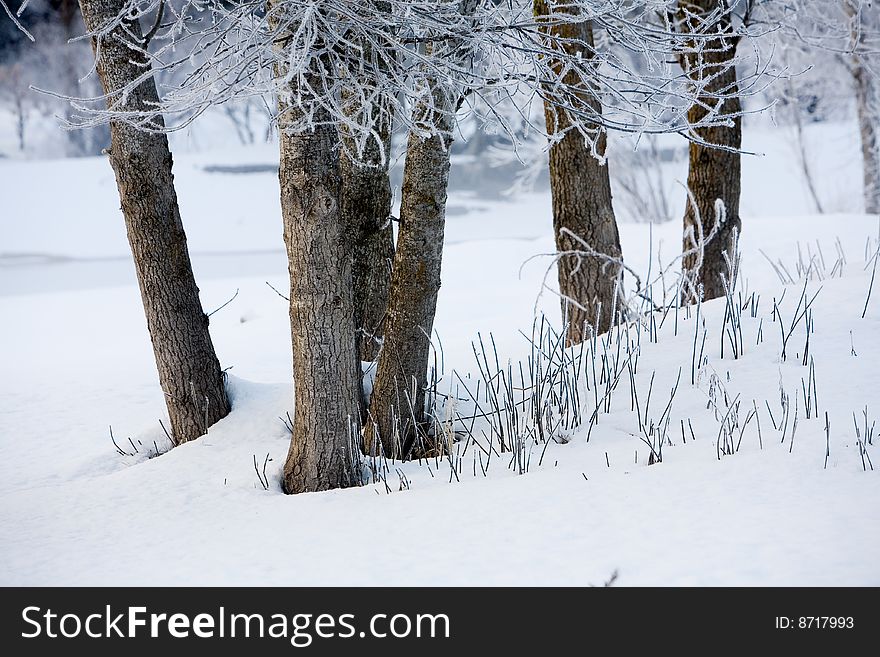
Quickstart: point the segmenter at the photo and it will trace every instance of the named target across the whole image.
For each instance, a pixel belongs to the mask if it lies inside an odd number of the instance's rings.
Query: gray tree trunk
[[[383,345],[380,353],[364,436],[364,447],[368,454],[380,454],[379,444],[388,457],[403,458],[425,423],[425,392],[433,326],[440,280],[450,156],[452,117],[447,113],[432,120],[445,135],[445,141],[438,136],[427,138],[414,133],[409,135],[403,182],[399,226]],[[439,89],[433,89],[436,106],[450,106]],[[425,114],[430,110],[423,104],[415,108],[415,115]]]
[[[355,326],[360,335],[358,343],[360,361],[374,361],[379,353],[389,295],[392,263],[394,256],[394,239],[391,221],[392,190],[389,177],[390,129],[382,131],[383,147],[372,140],[368,143],[360,159],[355,159],[344,150],[340,158],[342,184],[341,209],[344,223],[355,230],[353,268]],[[348,149],[353,150],[354,145],[350,144]]]
[[[24,152],[25,148],[26,110],[23,105],[21,93],[15,92],[14,101],[16,121],[16,133],[18,140],[19,151]]]
[[[63,75],[64,92],[70,97],[80,97],[90,94],[90,90],[84,93],[80,86],[80,75],[77,71],[77,51],[81,44],[69,42],[81,33],[78,12],[78,0],[58,0],[57,5],[61,43],[65,48],[65,56],[60,63]],[[92,128],[67,131],[67,152],[69,156],[75,157],[99,155],[110,139],[109,131],[105,125]],[[74,112],[70,104],[66,104],[64,114],[66,121],[74,120]]]
[[[403,181],[399,225],[383,339],[364,434],[364,449],[369,454],[385,453],[388,457],[407,458],[417,437],[425,435],[426,416],[425,397],[432,331],[441,279],[441,269],[452,136],[456,113],[460,100],[459,93],[430,78],[424,90],[425,97],[413,107],[413,123],[424,126],[424,134],[413,131],[409,135]],[[455,2],[462,16],[471,16],[479,3],[475,0],[449,0]],[[455,43],[445,42],[451,57],[455,57]]]
[[[862,58],[864,54],[858,52],[852,56],[851,67],[855,88],[856,104],[862,154],[863,172],[863,189],[865,212],[869,214],[880,214],[880,142],[877,132],[880,127],[880,99],[877,95],[876,83],[872,74],[867,68]],[[847,2],[846,7],[850,17],[854,49],[862,50],[867,27],[861,14],[857,14],[855,6]]]
[[[342,181],[341,209],[345,223],[355,229],[353,274],[355,317],[355,325],[360,334],[358,348],[360,360],[372,362],[377,358],[383,334],[394,253],[394,238],[391,220],[392,192],[389,176],[392,124],[391,100],[383,94],[372,72],[356,63],[376,60],[384,68],[388,52],[374,58],[372,43],[358,43],[359,48],[351,53],[352,69],[348,74],[353,78],[352,83],[362,89],[369,84],[372,88],[363,94],[378,99],[371,107],[361,103],[362,94],[350,93],[346,99],[350,114],[356,123],[368,123],[375,130],[359,153],[357,136],[347,134],[344,127],[342,136],[345,147],[340,158]],[[391,4],[385,0],[371,0],[375,12],[386,14],[391,11]]]
[[[880,145],[878,141],[877,131],[880,118],[874,107],[876,101],[873,91],[874,82],[870,73],[863,66],[860,61],[853,72],[856,88],[856,96],[863,166],[863,184],[865,212],[869,214],[880,214]]]
[[[554,86],[548,85],[545,90],[545,116],[548,133],[566,135],[551,146],[549,163],[554,229],[558,259],[557,266],[563,318],[567,323],[567,343],[575,344],[587,339],[593,331],[602,333],[610,328],[625,307],[620,286],[622,251],[613,207],[608,166],[594,157],[584,138],[573,126],[569,115],[560,105],[565,100],[555,98]],[[589,21],[547,28],[552,38],[565,41],[567,50],[582,51],[579,40],[592,47],[593,41],[592,27]],[[591,96],[580,99],[596,115],[601,117],[602,107],[598,99]],[[542,17],[551,13],[546,0],[534,0],[535,16]],[[583,82],[575,72],[568,72],[563,81],[573,87]],[[605,134],[596,136],[598,155],[604,155],[606,144]]]
[[[719,104],[715,94],[726,95],[718,115],[730,117],[731,124],[698,128],[693,131],[703,141],[723,148],[702,145],[692,141],[689,146],[688,187],[690,194],[684,217],[683,258],[682,264],[684,277],[683,302],[695,302],[699,296],[708,300],[725,295],[724,279],[730,276],[727,259],[735,256],[740,230],[741,157],[738,151],[742,141],[741,103],[737,96],[738,88],[735,65],[736,39],[732,37],[711,39],[704,44],[701,61],[693,54],[680,58],[684,72],[703,89],[697,102],[688,109],[688,122],[694,124],[707,117],[708,108]],[[708,17],[714,10],[725,12],[725,0],[679,0],[679,18],[685,30],[706,31],[706,26],[696,18],[687,18],[685,9],[699,17]],[[730,32],[730,14],[722,13],[719,21],[709,29],[715,32]]]
[[[162,389],[165,395],[173,439],[177,443],[186,442],[206,433],[209,426],[228,414],[230,407],[225,390],[224,379],[208,330],[208,318],[203,311],[191,266],[173,180],[171,155],[165,134],[144,132],[115,120],[111,125],[111,150],[109,158],[114,171]],[[141,38],[140,26],[135,20],[115,28],[109,38],[102,40],[96,68],[105,93],[111,94],[127,85],[143,72],[146,61],[113,37]],[[81,0],[81,10],[87,30],[97,30],[116,17],[124,8],[124,0]],[[115,108],[136,111],[152,111],[158,99],[155,84],[150,78],[127,95],[110,102]],[[162,116],[154,118],[154,128],[164,128]]]
[[[358,399],[360,375],[356,349],[352,276],[352,226],[347,225],[340,207],[342,197],[339,158],[339,135],[325,110],[316,110],[314,120],[317,125],[313,131],[293,134],[288,127],[299,118],[300,109],[279,95],[280,184],[282,212],[290,278],[290,314],[295,392],[293,431],[287,459],[284,465],[282,487],[286,493],[310,492],[349,486],[357,483],[351,467],[351,446],[356,446],[360,428]]]

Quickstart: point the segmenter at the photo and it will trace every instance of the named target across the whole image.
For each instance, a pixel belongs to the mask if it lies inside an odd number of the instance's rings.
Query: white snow
[[[393,468],[386,485],[288,497],[277,486],[289,436],[279,417],[293,410],[287,305],[264,282],[284,292],[287,278],[274,174],[206,174],[208,164],[273,163],[272,146],[178,155],[174,172],[205,309],[218,308],[239,289],[237,299],[210,319],[221,364],[229,370],[234,411],[199,440],[149,459],[168,444],[158,422],[164,411],[109,164],[104,160],[0,161],[0,235],[0,585],[304,585],[601,584],[618,570],[620,585],[878,585],[879,480],[857,445],[853,414],[863,439],[880,412],[880,280],[862,318],[878,236],[878,218],[855,214],[813,215],[781,133],[764,128],[748,136],[769,155],[745,159],[742,290],[761,295],[757,318],[743,311],[744,356],[719,358],[725,300],[704,304],[707,362],[695,386],[689,381],[696,317],[667,318],[655,344],[642,335],[637,379],[642,409],[651,375],[655,373],[649,416],[659,418],[682,368],[662,463],[650,466],[625,381],[587,440],[586,425],[566,444],[550,444],[540,466],[536,447],[528,474],[515,475],[500,456],[485,476],[467,451],[458,482],[443,463],[397,465],[411,485],[402,491]],[[449,372],[475,373],[470,340],[493,333],[502,360],[525,358],[529,346],[518,331],[529,332],[536,309],[555,321],[559,303],[540,283],[550,260],[531,256],[552,251],[549,194],[538,192],[499,202],[454,192],[436,326]],[[804,418],[804,323],[797,324],[782,362],[775,298],[787,330],[805,282],[784,286],[759,249],[795,273],[799,245],[803,262],[822,250],[827,275],[837,257],[837,238],[848,262],[842,275],[806,281],[807,299],[815,295],[810,353],[815,359],[819,418]],[[855,211],[860,174],[852,125],[811,126],[817,144],[830,143],[820,176],[833,209]],[[672,259],[680,248],[680,221],[656,225],[622,224],[621,235],[627,264],[642,273]],[[742,398],[742,420],[754,401],[760,422],[747,424],[738,453],[717,457],[718,420],[707,406],[710,385]],[[774,429],[764,401],[780,421],[780,385],[800,407],[794,442]],[[267,455],[268,492],[256,475]],[[692,421],[695,439],[680,434],[681,419]],[[880,469],[880,452],[867,443],[866,455]],[[827,468],[824,412],[830,420]],[[133,456],[119,454],[110,439],[110,425],[118,445]]]

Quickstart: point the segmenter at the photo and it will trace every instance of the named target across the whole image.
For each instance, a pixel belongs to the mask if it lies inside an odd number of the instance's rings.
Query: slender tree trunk
[[[392,191],[389,176],[392,124],[392,112],[390,100],[378,86],[380,82],[361,63],[365,61],[378,61],[380,67],[387,70],[389,53],[374,53],[372,43],[358,43],[359,48],[351,52],[352,70],[347,73],[361,89],[369,85],[370,90],[362,93],[377,100],[366,107],[361,101],[363,94],[350,93],[346,98],[349,113],[356,123],[368,123],[374,131],[359,150],[357,136],[348,134],[344,128],[342,136],[345,147],[340,158],[342,181],[341,210],[346,224],[355,228],[353,276],[355,316],[355,325],[359,333],[358,348],[360,360],[373,362],[377,357],[381,343],[390,288],[391,270],[394,254],[394,237],[391,222]],[[392,5],[386,0],[371,0],[374,12],[388,15]]]
[[[351,466],[352,451],[360,431],[358,397],[360,372],[357,359],[352,281],[352,226],[347,225],[340,207],[342,197],[339,158],[339,135],[326,110],[316,109],[314,118],[315,126],[311,132],[292,133],[290,126],[297,122],[301,109],[287,98],[279,96],[280,183],[284,236],[288,256],[290,280],[290,313],[295,391],[293,433],[283,473],[282,488],[287,493],[310,492],[349,486],[356,483]],[[289,95],[296,97],[298,90],[292,88]]]
[[[359,161],[344,151],[340,157],[342,185],[341,198],[341,212],[345,225],[351,227],[354,241],[352,271],[354,326],[356,334],[356,355],[359,369],[361,362],[374,362],[378,356],[383,338],[394,255],[394,236],[390,218],[392,197],[388,166],[389,134],[384,143],[385,147],[384,160],[378,145],[370,143]],[[358,368],[359,421],[364,424],[368,416],[368,401],[364,387],[363,375]]]
[[[186,442],[206,433],[209,426],[228,414],[230,408],[225,389],[223,376],[208,330],[208,318],[203,311],[192,270],[173,181],[171,154],[165,134],[144,132],[115,120],[111,125],[111,150],[109,158],[114,171],[161,384],[165,397],[175,443]],[[135,21],[118,26],[102,43],[96,69],[106,94],[111,94],[128,84],[143,72],[146,61],[115,38],[138,38],[142,36],[139,24]],[[124,0],[80,0],[86,29],[97,30],[115,18],[124,9]],[[128,94],[110,101],[115,108],[133,111],[152,111],[158,99],[154,82],[150,78]],[[153,127],[160,130],[164,125],[162,117],[156,116]]]
[[[863,184],[865,213],[870,214],[880,214],[880,150],[877,133],[880,119],[874,105],[877,101],[874,97],[873,90],[874,83],[870,73],[865,69],[863,64],[859,61],[853,73],[856,87],[856,96],[863,165]]]
[[[711,299],[725,295],[724,280],[730,275],[727,257],[734,258],[741,229],[740,209],[741,165],[742,120],[735,65],[736,39],[732,36],[704,41],[701,54],[687,54],[681,62],[685,72],[701,90],[697,101],[688,110],[688,122],[693,125],[705,119],[709,110],[720,102],[716,95],[722,94],[724,99],[718,115],[730,117],[730,125],[695,128],[696,137],[712,146],[690,142],[688,188],[690,195],[684,216],[683,257],[682,265],[686,283],[682,301],[693,302],[698,298]],[[731,32],[730,18],[725,0],[680,0],[678,18],[687,31]],[[700,21],[716,10],[722,12],[718,21],[708,28]]]
[[[341,210],[344,222],[355,229],[353,268],[355,326],[360,335],[358,343],[360,361],[374,361],[379,353],[389,295],[392,263],[394,256],[394,240],[391,219],[392,192],[389,176],[390,130],[382,129],[383,146],[370,139],[359,161],[348,154],[355,149],[353,142],[340,158],[342,183]]]
[[[814,178],[810,165],[807,151],[800,104],[791,79],[788,79],[788,96],[790,100],[790,105],[795,126],[795,134],[798,151],[798,157],[801,169],[806,186],[816,209],[819,214],[824,214],[824,210],[815,185]]]
[[[563,318],[567,323],[567,343],[578,344],[595,332],[602,333],[610,328],[625,307],[620,286],[622,252],[613,208],[608,166],[593,155],[583,135],[574,128],[571,118],[562,106],[568,101],[559,97],[551,84],[545,88],[545,117],[548,134],[565,136],[551,146],[549,163],[554,229],[558,259],[557,266]],[[590,57],[593,43],[592,27],[589,21],[547,27],[546,31],[554,41],[558,41],[570,53],[581,51],[585,59]],[[545,0],[534,0],[534,13],[539,19],[566,9]],[[602,112],[601,102],[594,96],[585,94],[577,100],[598,117]],[[564,76],[564,83],[572,88],[585,83],[577,72],[571,71]],[[606,145],[605,133],[596,133],[596,155],[604,156]],[[586,53],[578,41],[587,44]]]
[[[16,94],[14,102],[17,128],[16,132],[18,140],[19,151],[24,153],[25,147],[26,110],[23,105],[21,95],[17,93]]]
[[[872,73],[866,68],[860,48],[864,43],[865,27],[861,24],[863,20],[853,4],[847,2],[846,6],[851,22],[853,45],[857,52],[852,55],[851,68],[854,81],[857,113],[861,145],[863,169],[863,189],[865,212],[869,214],[880,214],[880,140],[877,133],[880,128],[880,111],[878,107],[879,102]]]
[[[425,391],[433,325],[441,279],[441,267],[450,158],[452,115],[448,112],[432,121],[445,136],[445,142],[439,135],[427,138],[412,132],[409,137],[404,174],[398,236],[393,268],[383,344],[379,357],[364,439],[365,450],[370,454],[379,454],[379,443],[386,456],[405,457],[425,422]],[[434,89],[436,107],[449,106],[438,89]],[[427,105],[423,104],[415,109],[415,116],[429,112]]]
[[[385,453],[389,457],[408,458],[418,438],[425,435],[426,416],[425,397],[432,331],[440,285],[447,193],[455,116],[461,100],[458,92],[437,80],[429,79],[426,83],[423,99],[413,107],[413,123],[424,128],[410,133],[407,146],[398,233],[384,333],[364,434],[364,449],[369,454]],[[477,0],[452,0],[462,16],[471,16],[477,7]],[[457,57],[455,43],[445,42],[451,57]]]
[[[64,90],[67,95],[73,97],[80,96],[79,89],[79,77],[75,65],[76,60],[71,51],[76,48],[78,44],[68,43],[76,36],[77,10],[77,0],[60,0],[58,7],[58,14],[61,30],[62,44],[68,51],[60,64],[64,74]],[[85,130],[71,130],[67,133],[67,155],[74,157],[81,157],[87,155],[96,155],[101,151],[89,152],[87,145],[87,135]],[[64,108],[65,119],[71,121],[73,114],[72,108],[68,102]]]

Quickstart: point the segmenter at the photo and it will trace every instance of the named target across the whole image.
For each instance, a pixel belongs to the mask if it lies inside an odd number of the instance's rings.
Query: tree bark
[[[14,102],[16,121],[16,133],[18,140],[19,151],[23,153],[25,150],[25,145],[26,111],[23,106],[21,94],[20,96],[17,92],[14,98]]]
[[[225,390],[224,379],[208,330],[208,318],[203,311],[192,270],[173,180],[172,159],[165,134],[139,130],[120,121],[111,122],[111,150],[109,158],[114,171],[161,385],[165,395],[173,440],[177,445],[205,434],[211,425],[228,414],[230,407]],[[144,58],[123,44],[120,40],[143,37],[137,20],[115,27],[108,38],[102,39],[97,60],[97,71],[105,93],[112,94],[133,81],[149,65]],[[87,30],[96,31],[116,17],[124,8],[124,0],[79,0]],[[154,81],[149,78],[128,94],[109,101],[113,109],[148,112],[155,108],[158,98]],[[152,127],[158,131],[164,127],[162,116],[155,116]]]
[[[691,141],[689,148],[688,188],[690,195],[684,216],[683,257],[682,263],[685,285],[682,293],[684,302],[693,303],[700,297],[707,300],[726,295],[724,281],[730,274],[727,259],[735,257],[738,237],[741,231],[740,206],[742,121],[735,61],[737,39],[732,35],[702,41],[700,53],[690,53],[680,58],[684,71],[700,90],[697,100],[688,110],[688,121],[692,125],[705,119],[710,108],[722,103],[718,115],[729,118],[730,125],[693,128],[695,135],[709,146]],[[694,33],[709,30],[718,33],[731,33],[730,17],[723,0],[679,0],[678,18],[685,29]],[[708,28],[702,21],[717,9],[720,18]]]
[[[851,20],[851,28],[854,48],[856,52],[852,55],[851,67],[855,88],[856,104],[861,146],[863,169],[863,185],[864,207],[866,214],[880,214],[880,140],[877,133],[880,122],[880,111],[877,107],[880,103],[872,74],[866,67],[862,58],[864,54],[859,51],[859,46],[863,45],[866,28],[862,23],[862,17],[853,4],[846,2],[846,8]]]
[[[425,81],[424,96],[413,108],[413,123],[419,128],[410,132],[404,169],[399,226],[383,340],[364,433],[364,449],[369,454],[379,454],[381,450],[388,457],[409,458],[417,438],[427,436],[425,398],[432,331],[440,285],[447,193],[455,116],[461,101],[460,94],[448,82],[430,78]],[[449,0],[456,3],[461,16],[471,16],[479,3],[475,0]],[[444,44],[451,57],[458,57],[455,42],[449,41]]]
[[[394,254],[394,237],[391,222],[392,192],[389,176],[391,149],[392,117],[391,99],[378,87],[381,83],[364,63],[375,61],[386,73],[391,53],[374,51],[373,44],[360,42],[350,51],[351,65],[347,73],[354,87],[359,87],[363,93],[349,93],[346,98],[349,112],[357,124],[367,122],[374,131],[359,152],[357,135],[346,134],[344,127],[342,136],[345,147],[340,157],[342,180],[341,210],[345,223],[355,228],[353,276],[355,316],[355,327],[359,331],[358,348],[360,360],[372,362],[377,358],[381,343],[390,288],[391,270]],[[392,8],[388,0],[370,0],[374,11],[388,16]],[[367,107],[361,102],[364,96],[379,99]]]
[[[404,173],[398,235],[393,267],[383,343],[379,358],[364,436],[364,446],[367,454],[379,454],[379,445],[388,457],[403,458],[408,454],[418,432],[425,428],[425,391],[433,325],[441,279],[441,267],[450,158],[452,115],[448,112],[431,120],[442,136],[425,137],[415,133],[409,135]],[[441,107],[447,102],[435,85],[434,92],[436,106]],[[415,108],[415,116],[429,112],[426,103]]]
[[[352,278],[352,226],[347,225],[340,206],[342,196],[339,159],[339,135],[326,110],[316,108],[313,131],[294,133],[290,128],[297,120],[302,109],[279,95],[280,180],[282,213],[290,276],[290,314],[295,392],[293,431],[287,459],[284,465],[282,487],[285,493],[311,492],[348,486],[358,483],[351,467],[352,451],[360,431],[358,397],[360,374],[357,361]],[[299,90],[291,89],[288,96],[296,97]],[[306,105],[310,98],[299,98]]]
[[[880,150],[877,133],[879,122],[878,113],[873,106],[876,101],[873,95],[873,89],[874,83],[870,74],[860,61],[856,66],[853,74],[856,87],[856,97],[863,166],[864,209],[867,214],[880,214]]]
[[[566,99],[558,97],[553,85],[548,83],[545,87],[545,117],[548,135],[565,135],[550,147],[549,164],[554,231],[558,256],[557,267],[563,319],[567,324],[567,344],[579,343],[595,332],[604,333],[616,322],[618,314],[625,308],[620,286],[622,251],[613,207],[608,166],[593,155],[583,135],[577,130],[565,109]],[[592,27],[589,21],[547,26],[546,31],[552,40],[561,44],[569,54],[582,52],[585,59],[590,57],[593,40]],[[566,10],[544,0],[534,0],[534,13],[539,19]],[[602,112],[601,102],[593,94],[581,94],[577,102],[587,107],[598,119]],[[575,71],[568,71],[562,81],[570,88],[589,84]],[[604,156],[606,145],[605,133],[595,134],[597,155]],[[561,65],[556,66],[558,75],[562,73]],[[579,42],[586,44],[586,50]]]
[[[379,353],[390,289],[391,269],[394,256],[394,240],[391,219],[392,192],[389,176],[390,142],[390,130],[382,129],[382,146],[371,139],[358,160],[349,153],[355,149],[352,142],[340,157],[342,185],[341,202],[341,214],[346,225],[352,226],[355,232],[354,243],[353,274],[355,327],[359,334],[358,345],[360,361],[374,361]]]

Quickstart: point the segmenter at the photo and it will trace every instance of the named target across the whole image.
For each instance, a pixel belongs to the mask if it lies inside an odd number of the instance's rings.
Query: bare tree
[[[790,107],[795,136],[795,148],[803,179],[818,214],[824,214],[823,205],[819,196],[808,154],[803,122],[800,100],[795,90],[795,84],[790,78],[787,82],[788,91],[787,98]]]
[[[343,212],[339,157],[340,141],[338,129],[313,94],[321,87],[321,68],[326,65],[326,45],[319,34],[311,45],[318,56],[310,60],[310,68],[293,77],[283,61],[276,64],[278,78],[289,80],[289,88],[278,92],[279,114],[280,164],[279,175],[284,232],[290,272],[290,316],[295,389],[293,428],[289,452],[284,466],[282,488],[287,493],[309,492],[349,486],[356,482],[352,477],[348,452],[360,428],[358,399],[360,374],[356,350],[354,298],[352,272],[354,227]],[[310,112],[311,129],[300,128],[304,112]]]
[[[3,65],[0,69],[0,98],[9,103],[16,123],[16,134],[19,151],[24,152],[26,147],[26,130],[32,103],[29,86],[24,79],[21,62],[18,61]]]
[[[563,318],[567,321],[567,343],[578,344],[592,334],[607,331],[625,305],[622,288],[621,269],[622,252],[613,207],[608,165],[604,158],[607,138],[601,127],[596,128],[589,143],[566,112],[564,103],[554,98],[555,82],[548,82],[545,91],[545,112],[547,132],[552,140],[549,156],[550,179],[553,207],[553,223],[557,249],[560,255],[557,264]],[[592,24],[587,20],[546,27],[547,31],[568,55],[589,60],[594,49]],[[567,71],[561,60],[555,64],[557,75],[568,89],[582,90],[583,104],[591,109],[599,127],[602,108],[592,79],[582,79],[576,70]],[[566,4],[545,0],[534,0],[535,15],[546,20],[559,11],[572,11]],[[585,243],[592,252],[585,251]]]
[[[114,171],[160,380],[171,424],[172,438],[176,444],[192,440],[206,433],[211,425],[228,414],[230,407],[221,370],[208,330],[208,317],[203,311],[192,270],[173,181],[172,160],[161,117],[153,112],[159,100],[155,85],[150,77],[142,77],[144,67],[150,67],[147,59],[127,46],[127,40],[134,39],[144,50],[148,44],[138,21],[125,18],[123,0],[81,0],[82,13],[87,29],[94,34],[96,66],[109,106],[114,112],[149,113],[152,132],[138,129],[123,121],[111,121],[111,148],[108,155]],[[141,80],[133,89],[129,85],[134,78]]]
[[[413,128],[409,135],[403,181],[399,231],[392,274],[383,346],[379,356],[375,381],[364,436],[364,447],[368,454],[379,454],[379,443],[387,456],[402,458],[408,455],[415,442],[425,431],[425,396],[434,317],[439,293],[451,146],[456,113],[462,101],[461,89],[447,80],[429,77],[423,84],[422,96],[413,108]],[[447,57],[453,57],[458,47],[457,40],[429,43],[425,51],[442,57],[436,50],[445,50]],[[477,6],[477,0],[452,0],[461,17],[471,17]]]
[[[56,0],[55,4],[57,8],[60,32],[59,36],[68,50],[79,44],[69,42],[81,32],[78,0]],[[102,147],[89,143],[89,132],[82,130],[73,130],[68,132],[68,153],[73,156],[98,155]],[[61,64],[65,86],[65,91],[68,95],[75,96],[78,87],[80,75],[75,66],[75,58],[69,55],[59,57]],[[69,105],[64,105],[65,116],[69,121],[71,109]]]
[[[255,143],[255,137],[251,122],[252,102],[246,102],[238,104],[233,102],[229,102],[222,105],[224,114],[232,124],[239,140],[242,145],[248,145]]]
[[[363,62],[370,61],[387,72],[388,67],[370,42],[360,39],[352,53],[352,69],[348,71],[351,83],[345,90],[343,101],[348,103],[349,115],[354,123],[370,125],[374,133],[367,141],[360,140],[356,130],[347,130],[343,123],[343,147],[341,156],[342,192],[341,209],[346,221],[355,231],[353,282],[354,288],[355,325],[360,334],[358,344],[360,361],[374,361],[378,355],[383,334],[394,253],[394,238],[391,218],[392,192],[389,174],[393,120],[391,101],[386,90]],[[387,14],[391,8],[386,0],[372,0],[375,11]]]
[[[736,50],[740,35],[734,30],[728,0],[679,0],[677,18],[680,30],[689,37],[709,33],[713,37],[706,41],[694,41],[692,49],[680,56],[681,65],[688,76],[700,90],[688,112],[688,122],[696,127],[711,113],[724,121],[712,126],[691,128],[698,138],[690,142],[688,182],[689,197],[684,217],[683,259],[682,264],[687,284],[682,290],[686,301],[694,301],[700,296],[707,300],[725,295],[725,276],[729,276],[728,257],[733,257],[741,227],[739,212],[741,178],[742,107],[739,95],[736,65]]]
[[[813,82],[813,93],[822,95],[821,103],[829,104],[829,96],[839,95],[840,71],[847,71],[851,77],[846,94],[849,101],[854,95],[862,159],[864,208],[867,213],[880,213],[880,140],[877,133],[880,122],[880,94],[875,80],[880,72],[880,15],[875,0],[831,0],[821,3],[810,0],[794,0],[790,2],[759,2],[755,1],[754,21],[778,27],[773,32],[773,42],[809,62],[790,72],[795,80],[804,77]]]
[[[0,89],[0,98],[4,97],[18,120],[18,132],[23,134],[33,114],[61,116],[64,123],[69,123],[72,113],[71,105],[65,100],[36,90],[51,90],[64,96],[74,96],[81,89],[91,94],[100,93],[100,85],[93,76],[80,80],[93,67],[94,57],[91,46],[85,41],[73,39],[84,31],[77,0],[45,0],[37,3],[23,3],[19,11],[30,10],[33,43],[23,42],[10,46],[0,65],[0,75],[7,79]],[[110,143],[109,127],[103,125],[90,130],[68,130],[42,135],[45,144],[58,147],[54,154],[70,156],[97,155]],[[7,44],[0,42],[0,48]]]
[[[877,135],[880,128],[880,102],[875,78],[878,72],[870,68],[867,58],[876,53],[877,37],[880,20],[872,3],[859,0],[844,0],[844,7],[850,23],[851,47],[850,67],[853,77],[863,165],[863,188],[865,212],[869,214],[880,214],[880,140]],[[871,43],[871,35],[875,43]]]

